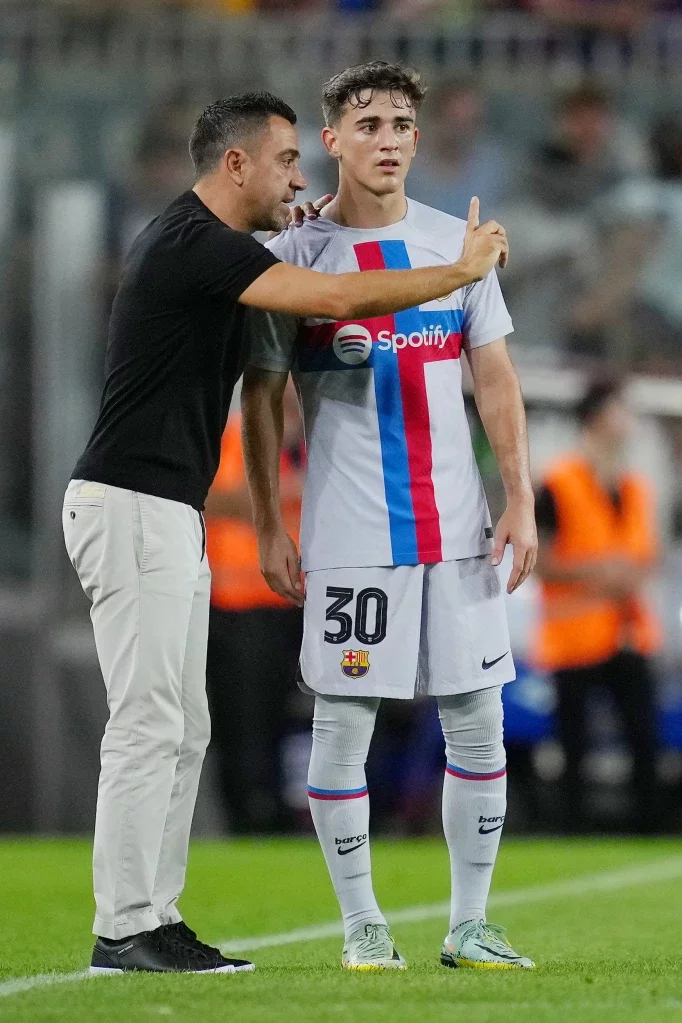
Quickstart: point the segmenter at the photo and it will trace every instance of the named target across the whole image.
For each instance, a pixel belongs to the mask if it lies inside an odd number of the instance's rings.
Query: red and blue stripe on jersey
[[[432,437],[425,376],[425,362],[459,359],[462,345],[462,310],[446,308],[426,312],[413,308],[392,315],[302,327],[299,339],[298,368],[300,372],[321,372],[333,370],[373,369],[383,473],[394,565],[438,562],[443,558],[439,515],[432,478]],[[405,242],[400,240],[359,243],[353,246],[360,270],[411,269],[411,264]],[[373,341],[370,357],[358,365],[348,365],[336,356],[332,346],[335,333],[346,324],[356,324],[367,329]],[[446,340],[442,346],[435,344],[407,345],[399,349],[379,347],[378,334],[409,336],[431,331],[435,323],[439,325]]]

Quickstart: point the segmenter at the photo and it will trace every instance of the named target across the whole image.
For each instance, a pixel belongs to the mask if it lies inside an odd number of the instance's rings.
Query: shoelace
[[[378,948],[377,946],[380,941],[391,941],[385,925],[369,924],[365,926],[365,933],[363,937],[358,940],[357,945],[358,953],[364,958],[370,961],[383,959],[387,956],[386,948]]]
[[[470,937],[484,938],[493,949],[495,951],[503,953],[508,957],[510,946],[506,938],[506,929],[502,926],[482,921],[474,921],[464,930],[461,941],[462,943]]]
[[[176,933],[180,936],[181,940],[189,944],[207,958],[214,959],[221,957],[221,953],[219,949],[211,946],[199,940],[196,933],[187,926],[183,921],[176,929]]]
[[[215,960],[218,954],[218,950],[212,950],[210,955],[203,950],[210,948],[197,941],[190,943],[174,925],[165,925],[152,932],[157,947],[162,951],[169,951],[175,954],[180,953],[189,961],[198,961]]]

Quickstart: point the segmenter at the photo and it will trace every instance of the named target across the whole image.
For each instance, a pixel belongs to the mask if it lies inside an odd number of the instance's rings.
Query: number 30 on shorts
[[[326,597],[333,602],[326,608],[326,620],[338,623],[339,630],[332,632],[325,630],[324,637],[326,643],[338,645],[348,642],[353,632],[358,642],[364,645],[376,645],[386,638],[388,614],[388,595],[381,589],[370,587],[360,591],[355,602],[355,611],[354,620],[350,613],[342,610],[354,601],[355,593],[353,588],[329,586],[326,590]],[[373,604],[375,609],[374,627],[372,633],[368,631],[369,610]]]

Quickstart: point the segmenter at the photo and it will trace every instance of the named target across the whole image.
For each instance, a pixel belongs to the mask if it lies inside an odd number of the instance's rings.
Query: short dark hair
[[[207,107],[198,118],[190,138],[189,149],[196,173],[200,177],[216,168],[223,155],[230,147],[246,141],[263,130],[271,116],[280,116],[295,126],[297,118],[292,108],[281,99],[268,92],[250,92],[218,100]]]
[[[360,108],[367,106],[375,92],[389,92],[391,96],[400,95],[405,97],[415,109],[419,108],[426,94],[426,88],[422,82],[419,72],[398,63],[389,63],[382,61],[374,61],[351,67],[332,77],[323,87],[323,111],[326,124],[330,126],[337,123],[348,103]],[[371,90],[369,98],[361,101],[361,94],[367,90]]]
[[[576,416],[581,427],[587,427],[591,425],[610,400],[623,398],[624,382],[619,376],[599,376],[589,381],[582,397],[576,407]]]

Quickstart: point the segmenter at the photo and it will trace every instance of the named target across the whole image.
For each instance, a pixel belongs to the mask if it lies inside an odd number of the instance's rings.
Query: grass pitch
[[[178,1021],[260,1023],[273,1020],[319,1023],[351,1020],[366,1023],[599,1023],[611,1019],[623,1023],[682,1021],[682,955],[679,936],[682,911],[682,843],[673,841],[503,841],[495,879],[490,919],[508,927],[514,947],[537,960],[536,971],[503,972],[446,970],[437,961],[448,919],[433,909],[427,919],[397,922],[393,928],[398,946],[410,965],[407,973],[355,974],[339,970],[340,936],[266,945],[250,953],[259,966],[255,974],[210,977],[134,975],[44,983],[22,990],[14,978],[75,973],[87,967],[91,948],[90,845],[79,841],[11,841],[0,844],[0,876],[3,890],[0,914],[0,1020],[134,1023],[165,1018]],[[337,911],[320,852],[313,840],[194,844],[182,912],[204,940],[216,943],[241,939],[244,950],[260,936],[275,936],[337,919]],[[386,913],[443,901],[448,895],[448,863],[443,842],[429,841],[374,842],[373,853],[376,891]]]

